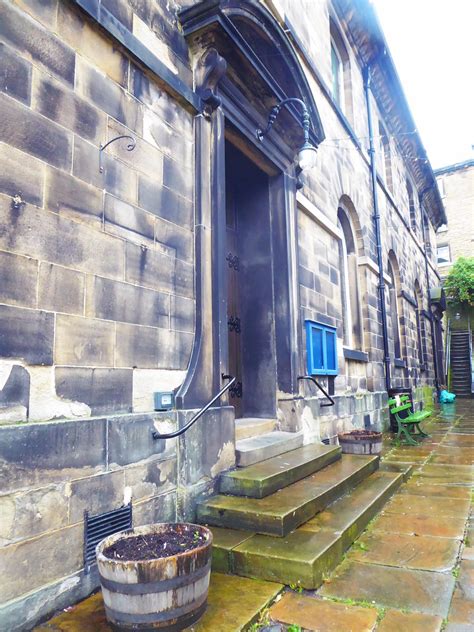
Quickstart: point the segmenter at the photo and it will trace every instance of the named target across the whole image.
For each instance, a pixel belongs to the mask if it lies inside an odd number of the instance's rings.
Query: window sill
[[[364,352],[348,348],[344,348],[343,351],[344,358],[349,360],[367,363],[369,361],[368,354]]]
[[[403,359],[399,358],[395,358],[394,361],[394,366],[397,368],[406,368],[406,363]]]

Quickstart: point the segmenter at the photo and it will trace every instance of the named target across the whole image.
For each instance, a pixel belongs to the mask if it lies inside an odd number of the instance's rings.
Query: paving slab
[[[410,480],[400,488],[399,493],[405,495],[403,494],[426,496],[434,496],[442,498],[454,498],[466,500],[470,498],[471,490],[467,487],[459,487],[444,485],[434,485],[420,482],[419,478]]]
[[[474,623],[473,625],[464,623],[448,623],[448,625],[444,628],[443,632],[474,632]]]
[[[280,584],[216,573],[212,573],[210,585],[207,610],[201,619],[193,626],[185,629],[191,632],[239,632],[247,628],[258,616],[261,610],[267,606],[279,593],[284,588]],[[99,592],[70,609],[53,618],[45,624],[34,629],[34,632],[111,632],[112,628],[107,624],[101,592]]]
[[[87,599],[56,616],[43,625],[34,628],[34,632],[111,632],[112,628],[107,624],[101,591]]]
[[[459,465],[472,465],[474,462],[474,452],[470,455],[465,455],[459,454],[455,456],[451,456],[444,454],[434,454],[430,461],[431,463],[436,464]]]
[[[462,539],[464,533],[465,521],[462,517],[454,517],[448,516],[440,517],[431,515],[393,514],[385,512],[371,524],[371,530],[377,530],[389,532],[416,535],[425,535],[441,537]]]
[[[430,514],[438,517],[443,516],[461,516],[467,519],[470,503],[470,499],[458,499],[442,497],[413,495],[407,493],[402,495],[396,495],[389,501],[385,507],[385,511],[389,513],[414,514]]]
[[[387,610],[383,619],[377,628],[377,632],[440,632],[443,621],[442,617],[437,616],[413,612],[408,613],[395,610]]]
[[[271,619],[289,625],[298,625],[306,630],[321,632],[340,632],[344,631],[361,632],[368,632],[374,629],[377,618],[377,609],[345,605],[327,600],[323,600],[308,596],[288,592],[276,603],[269,610]]]
[[[470,560],[462,560],[460,565],[460,569],[459,576],[457,582],[457,586],[463,598],[474,601],[474,562]]]
[[[448,617],[448,621],[451,623],[461,623],[468,624],[474,621],[474,600],[466,599],[460,589],[456,587],[453,597]]]
[[[462,559],[464,559],[474,561],[474,546],[465,546],[465,547],[462,552]]]
[[[279,594],[283,588],[281,584],[223,574],[213,573],[211,577],[207,610],[201,620],[193,626],[188,628],[189,632],[239,632],[245,629],[259,617],[259,613]]]
[[[414,472],[415,477],[419,476],[425,478],[431,484],[471,485],[473,481],[473,476],[474,470],[471,466],[461,465],[448,465],[428,464],[423,466],[419,471]]]
[[[419,536],[399,534],[392,534],[381,532],[368,532],[359,539],[359,546],[353,546],[348,556],[358,562],[430,571],[447,572],[453,569],[456,564],[457,558],[461,544],[459,540],[429,536]]]
[[[345,560],[340,566],[329,582],[324,584],[320,591],[321,596],[352,599],[358,601],[368,601],[384,607],[413,610],[417,612],[439,616],[446,617],[448,612],[455,581],[451,575],[447,574],[405,569],[371,564],[364,564],[350,560]]]
[[[474,447],[474,437],[469,435],[456,434],[452,434],[448,433],[444,439],[442,445],[456,446],[463,447]]]

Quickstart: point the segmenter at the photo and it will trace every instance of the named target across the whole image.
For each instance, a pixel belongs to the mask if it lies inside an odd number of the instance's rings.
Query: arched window
[[[337,27],[331,18],[330,23],[331,70],[332,79],[331,90],[331,95],[334,101],[352,123],[352,100],[351,89],[350,62],[348,53],[342,37]]]
[[[424,342],[423,338],[424,328],[424,324],[422,318],[423,300],[421,288],[417,279],[415,283],[416,320],[417,340],[417,348],[419,364],[421,369],[425,368],[424,367]]]
[[[391,149],[389,136],[383,124],[379,120],[380,158],[380,163],[382,176],[385,183],[390,190],[393,188],[392,165]]]
[[[341,298],[343,318],[343,338],[344,346],[361,351],[363,340],[361,310],[359,291],[358,268],[356,247],[356,243],[353,230],[349,216],[344,208],[340,207],[338,210],[338,226],[341,230],[342,236],[339,246],[339,250],[341,286]]]
[[[413,230],[417,230],[416,211],[414,200],[413,189],[411,183],[407,178],[406,183],[409,204],[410,220],[410,224]]]
[[[394,352],[395,358],[400,359],[402,355],[400,329],[400,321],[398,301],[399,288],[398,285],[398,279],[394,271],[394,267],[391,260],[393,257],[389,256],[387,269],[389,280],[389,299],[391,322],[392,337],[394,346]]]

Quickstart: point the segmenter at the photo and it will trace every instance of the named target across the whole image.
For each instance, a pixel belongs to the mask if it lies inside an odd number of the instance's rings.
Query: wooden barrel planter
[[[158,523],[120,532],[104,539],[97,545],[96,554],[105,608],[107,618],[113,629],[119,631],[134,631],[157,630],[170,632],[178,631],[196,622],[206,610],[211,564],[212,532],[205,527],[188,523]],[[157,557],[153,547],[150,559],[135,559],[142,554],[134,550],[143,543],[147,545],[145,557],[150,557],[150,546],[156,547]],[[179,541],[190,541],[193,548],[186,548],[166,557],[166,546],[169,541],[168,551],[184,546]]]
[[[382,449],[382,433],[379,432],[361,429],[357,429],[350,432],[338,434],[339,443],[343,453],[354,454],[380,454]]]

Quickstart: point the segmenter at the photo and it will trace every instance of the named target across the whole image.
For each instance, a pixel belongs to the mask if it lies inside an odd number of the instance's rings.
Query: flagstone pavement
[[[437,408],[423,426],[432,435],[418,446],[396,446],[389,437],[384,446],[383,459],[385,463],[405,463],[413,465],[413,473],[349,550],[344,560],[317,591],[295,591],[273,583],[217,574],[212,575],[208,610],[198,624],[192,628],[193,632],[235,632],[248,629],[261,632],[367,632],[474,632],[474,516],[472,490],[474,475],[474,400],[460,400]],[[110,629],[106,624],[101,598],[99,593],[38,627],[35,632],[105,632]],[[249,620],[256,621],[249,627]]]

